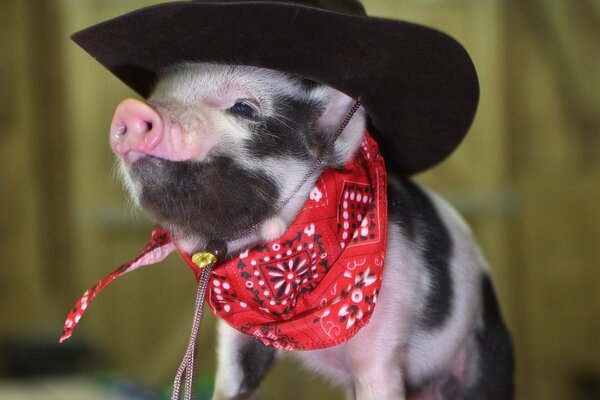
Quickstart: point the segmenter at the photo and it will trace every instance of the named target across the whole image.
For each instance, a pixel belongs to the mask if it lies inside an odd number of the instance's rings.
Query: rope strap
[[[195,362],[195,350],[202,321],[205,295],[214,263],[203,268],[202,273],[199,280],[195,304],[195,308],[191,333],[187,349],[174,379],[172,400],[179,400],[181,391],[182,384],[184,384],[184,400],[193,400],[193,380],[195,372],[194,364]]]

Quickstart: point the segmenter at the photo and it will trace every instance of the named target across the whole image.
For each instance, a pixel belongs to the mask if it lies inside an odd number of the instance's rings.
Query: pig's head
[[[226,243],[230,252],[263,241],[272,240],[283,234],[304,204],[322,169],[343,164],[358,150],[365,128],[365,114],[362,108],[358,110],[322,166],[297,190],[338,129],[354,104],[354,100],[330,87],[296,76],[259,68],[199,63],[188,63],[164,71],[148,101],[125,100],[117,108],[111,125],[110,144],[120,162],[123,179],[135,203],[146,211],[154,221],[169,230],[183,249],[190,252],[202,249],[209,240]]]

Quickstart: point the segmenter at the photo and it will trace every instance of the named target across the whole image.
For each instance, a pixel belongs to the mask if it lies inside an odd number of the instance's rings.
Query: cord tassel
[[[203,269],[199,280],[196,298],[194,315],[191,333],[187,349],[175,377],[173,387],[172,400],[180,400],[180,396],[182,384],[184,384],[184,400],[193,400],[193,381],[195,373],[195,352],[202,321],[205,296],[213,266],[216,263],[213,261]]]

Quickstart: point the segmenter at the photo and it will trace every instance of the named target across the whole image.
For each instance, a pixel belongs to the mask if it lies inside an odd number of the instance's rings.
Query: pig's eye
[[[254,106],[249,104],[246,102],[236,102],[229,110],[232,114],[246,118],[254,119],[258,116],[258,112]]]

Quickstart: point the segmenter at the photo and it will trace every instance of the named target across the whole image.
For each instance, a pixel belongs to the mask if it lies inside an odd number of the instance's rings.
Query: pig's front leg
[[[404,381],[405,379],[400,360],[403,358],[402,353],[402,349],[390,349],[388,354],[384,356],[381,354],[368,356],[373,346],[367,346],[358,351],[353,351],[350,355],[350,363],[360,365],[359,370],[353,371],[353,397],[347,397],[353,400],[379,400],[383,399],[396,400],[406,400],[407,396]]]
[[[376,326],[367,326],[352,339],[348,343],[348,362],[351,370],[354,400],[378,400],[385,399],[402,400],[406,398],[403,373],[402,369],[405,350],[403,346],[398,343],[398,338],[391,338],[388,332],[377,332]]]
[[[214,392],[212,400],[248,400],[252,398],[260,383],[274,362],[277,350],[263,345],[252,337],[243,334],[232,328],[224,322],[219,321],[218,366]]]
[[[388,232],[388,243],[385,269],[376,307],[369,323],[347,342],[347,359],[352,381],[355,400],[406,400],[405,373],[408,346],[415,324],[416,313],[421,301],[420,288],[420,279],[417,260],[412,258],[398,227],[390,224]]]

